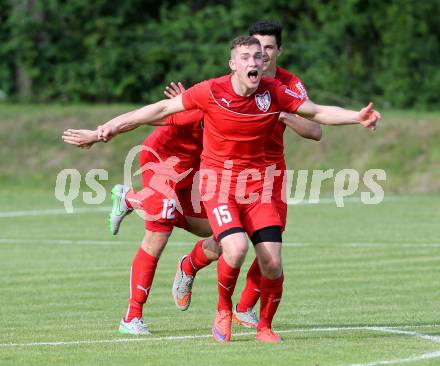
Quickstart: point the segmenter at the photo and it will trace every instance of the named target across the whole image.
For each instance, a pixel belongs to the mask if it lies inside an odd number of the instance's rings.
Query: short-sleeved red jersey
[[[275,127],[271,136],[267,141],[266,148],[266,161],[268,165],[280,163],[284,162],[284,148],[283,137],[286,127],[285,123],[278,122]],[[276,72],[275,79],[279,81],[283,84],[287,86],[294,92],[300,95],[307,100],[307,93],[306,89],[301,81],[297,76],[292,73],[280,67],[277,67]]]
[[[231,74],[218,78],[204,81],[190,88],[183,93],[182,98],[185,109],[201,109],[204,113],[204,147],[202,155],[202,160],[206,166],[214,168],[223,169],[223,165],[226,160],[232,160],[234,164],[232,170],[238,172],[247,168],[253,168],[260,169],[266,167],[265,153],[266,143],[272,132],[281,111],[294,113],[305,100],[303,96],[291,90],[285,85],[275,79],[263,77],[257,90],[250,97],[243,97],[234,92],[231,81]]]

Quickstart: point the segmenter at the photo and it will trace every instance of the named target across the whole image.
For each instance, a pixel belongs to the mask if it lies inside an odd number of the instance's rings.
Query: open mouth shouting
[[[258,80],[258,70],[253,70],[249,71],[247,75],[250,80],[252,83],[256,83]]]

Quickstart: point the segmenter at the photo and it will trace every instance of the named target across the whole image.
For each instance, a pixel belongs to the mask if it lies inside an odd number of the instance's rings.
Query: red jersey
[[[199,110],[192,110],[171,115],[166,118],[167,126],[163,126],[157,127],[153,133],[148,136],[144,143],[153,149],[162,158],[166,158],[174,155],[180,159],[177,168],[183,171],[192,168],[198,169],[200,162],[200,156],[202,151],[203,133],[202,123],[203,119],[203,112]],[[184,125],[181,127],[176,127],[176,125]]]
[[[284,148],[283,137],[286,126],[283,122],[278,122],[275,127],[271,136],[267,141],[266,146],[266,159],[267,165],[275,164],[280,163],[284,163]],[[299,78],[295,75],[284,69],[280,67],[277,67],[276,72],[275,79],[280,81],[283,84],[287,86],[294,92],[307,100],[307,93],[306,89]]]
[[[268,138],[271,134],[281,111],[294,113],[300,105],[304,102],[305,98],[291,90],[280,82],[274,79],[263,77],[256,91],[250,97],[243,97],[234,92],[231,81],[231,74],[218,78],[204,81],[190,88],[183,93],[182,99],[185,109],[201,109],[204,113],[204,147],[201,160],[209,167],[223,169],[224,160],[232,160],[234,164],[232,170],[238,172],[247,168],[253,168],[260,169],[266,166],[265,155],[265,146]]]

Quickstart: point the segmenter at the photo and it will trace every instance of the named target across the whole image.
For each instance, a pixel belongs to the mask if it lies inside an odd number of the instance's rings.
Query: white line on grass
[[[406,358],[397,359],[389,360],[383,360],[375,361],[367,363],[359,364],[352,364],[347,366],[371,366],[390,365],[402,363],[406,363],[420,361],[435,359],[440,357],[440,350],[437,351],[426,353],[419,355]],[[377,327],[376,330],[382,332],[403,335],[407,335],[439,344],[440,342],[440,336],[432,336],[413,331],[409,331],[388,327]]]
[[[440,247],[440,243],[342,243],[340,244],[336,244],[336,246],[347,246],[356,248],[357,247],[370,247],[372,248],[382,246],[388,246],[405,247],[409,248],[416,247]]]
[[[121,241],[99,240],[75,240],[53,239],[37,239],[33,238],[25,239],[16,239],[0,238],[0,244],[40,244],[63,245],[127,245],[130,243],[127,241]]]
[[[406,363],[420,361],[432,360],[433,359],[440,358],[440,350],[435,352],[420,354],[422,355],[406,358],[387,360],[375,361],[367,363],[359,364],[351,364],[347,366],[371,366],[390,365]]]
[[[390,360],[384,360],[376,361],[365,363],[359,363],[348,365],[351,366],[368,366],[391,365],[396,365],[394,364],[431,360],[440,357],[440,350],[432,352],[424,353],[420,355],[405,358],[401,358]],[[440,336],[433,336],[416,332],[398,329],[393,328],[381,327],[377,327],[377,331],[381,332],[406,335],[426,340],[432,342],[436,343],[440,343]]]
[[[412,331],[407,331],[399,329],[393,328],[383,327],[379,327],[378,329],[383,332],[395,334],[407,335],[426,340],[436,343],[440,343],[440,336],[433,336],[420,333]]]
[[[338,248],[374,248],[385,247],[408,248],[431,247],[436,248],[440,248],[440,243],[394,243],[390,242],[362,243],[327,243],[323,242],[319,243],[311,243],[289,242],[283,242],[283,247],[316,247],[323,248],[321,247]]]
[[[59,208],[61,209],[46,209],[36,210],[14,211],[0,211],[0,218],[20,217],[37,216],[57,215],[64,214],[68,215],[72,214],[83,213],[106,212],[109,212],[111,209],[111,207],[95,207],[93,208],[74,208],[74,213],[68,213],[65,209]]]
[[[321,247],[326,246],[336,248],[342,247],[343,248],[374,248],[385,247],[408,248],[417,248],[421,247],[440,248],[440,243],[335,243],[337,244],[329,243],[315,243],[293,242],[283,242],[283,247],[289,248],[290,247],[296,248],[307,247]],[[35,244],[68,245],[128,245],[133,241],[109,240],[88,240],[80,239],[76,240],[58,239],[38,239],[34,238],[24,239],[4,238],[0,238],[0,244]],[[167,245],[170,246],[191,246],[195,243],[190,240],[186,241],[169,241]]]
[[[0,244],[38,244],[63,245],[129,245],[134,241],[100,240],[75,240],[53,239],[37,239],[33,238],[25,239],[16,239],[0,238]],[[167,243],[167,245],[172,246],[194,245],[193,241],[184,242],[172,241]]]
[[[102,340],[87,340],[69,341],[47,342],[17,343],[0,343],[0,347],[25,347],[48,346],[58,346],[81,345],[123,343],[137,342],[170,341],[179,340],[200,339],[204,339],[212,337],[212,335],[196,335],[176,336],[154,337],[119,338]],[[395,327],[378,327],[370,326],[348,327],[325,327],[282,330],[278,331],[280,333],[296,333],[319,332],[332,332],[355,331],[366,331],[389,332],[393,329],[393,333],[414,336],[426,336],[419,333],[398,330],[404,328],[431,328],[440,326],[440,325],[435,325],[410,325]],[[255,332],[243,332],[241,333],[234,333],[232,337],[240,337],[244,336],[255,335]],[[434,343],[439,343],[436,339]],[[435,339],[439,337],[431,337]],[[427,339],[433,341],[435,340],[429,339]]]
[[[72,213],[68,213],[64,208],[50,209],[31,210],[11,211],[0,211],[0,218],[22,217],[33,216],[38,216],[57,215],[64,214],[68,215],[82,213],[109,212],[112,208],[109,206],[104,206],[102,207],[86,207],[74,208]],[[305,200],[298,202],[293,199],[289,199],[287,202],[288,205],[311,205],[330,204],[335,203],[335,198],[320,198],[318,202],[310,202],[307,200]],[[344,199],[344,203],[361,203],[360,197],[348,197]],[[397,201],[402,198],[396,196],[386,197],[385,201]]]

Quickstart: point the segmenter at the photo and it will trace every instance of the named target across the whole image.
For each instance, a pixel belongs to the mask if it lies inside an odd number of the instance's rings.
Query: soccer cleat
[[[223,343],[230,342],[231,336],[231,332],[232,312],[227,310],[223,310],[221,311],[217,311],[215,317],[214,323],[211,330],[213,337],[216,342]]]
[[[282,340],[280,336],[271,329],[266,327],[259,330],[257,330],[256,339],[256,341],[260,342],[269,343],[278,343],[282,342]]]
[[[109,225],[110,231],[114,236],[118,233],[121,223],[124,217],[131,213],[133,210],[128,207],[125,200],[127,193],[130,189],[128,186],[118,184],[113,187],[112,191],[112,200],[113,204],[112,206],[112,210],[109,216]]]
[[[176,273],[172,289],[172,294],[177,308],[183,311],[187,310],[190,305],[191,301],[192,289],[194,278],[195,277],[186,275],[182,268],[182,264],[187,255],[183,255],[178,261]]]
[[[258,323],[258,319],[256,314],[254,310],[251,308],[244,312],[241,312],[237,311],[237,306],[235,306],[233,313],[232,321],[237,324],[243,326],[247,328],[257,328]]]
[[[123,334],[140,335],[149,335],[151,334],[149,330],[147,325],[143,322],[142,318],[136,318],[138,317],[134,318],[129,322],[126,322],[122,319],[119,326],[119,333]]]

